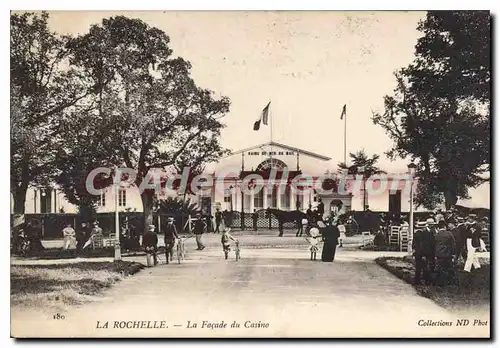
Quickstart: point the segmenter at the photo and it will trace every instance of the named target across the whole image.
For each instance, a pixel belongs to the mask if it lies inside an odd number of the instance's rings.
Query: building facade
[[[396,211],[407,212],[409,208],[409,192],[405,172],[400,176],[379,178],[374,181],[356,178],[347,178],[343,181],[331,176],[337,171],[337,162],[326,156],[291,146],[274,142],[268,142],[234,152],[215,163],[210,164],[204,174],[209,184],[196,192],[187,194],[173,190],[166,190],[159,194],[159,198],[174,196],[188,198],[199,206],[205,214],[213,214],[216,208],[223,210],[244,212],[249,213],[259,209],[273,208],[283,210],[291,210],[298,209],[304,212],[310,206],[314,206],[320,197],[325,205],[326,215],[333,211],[363,210],[363,205],[374,211]],[[43,189],[29,189],[26,200],[26,213],[75,213],[77,209],[65,199],[62,193],[56,187]],[[138,187],[121,188],[116,196],[113,186],[109,187],[98,197],[97,212],[115,212],[115,200],[118,199],[118,211],[142,211],[142,203]],[[376,187],[367,191],[366,187]]]

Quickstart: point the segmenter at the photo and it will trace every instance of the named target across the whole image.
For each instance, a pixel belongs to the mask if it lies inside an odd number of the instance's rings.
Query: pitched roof
[[[290,151],[294,151],[308,156],[320,159],[324,161],[328,161],[332,159],[329,157],[318,154],[298,148],[286,145],[279,143],[272,141],[274,142],[268,142],[243,149],[238,151],[232,152],[229,156],[238,154],[252,150],[257,148],[261,148],[265,146],[276,146]]]

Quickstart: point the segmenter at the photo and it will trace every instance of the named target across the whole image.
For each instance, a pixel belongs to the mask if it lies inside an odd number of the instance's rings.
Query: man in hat
[[[166,224],[164,235],[165,251],[166,261],[167,265],[173,258],[173,248],[175,243],[175,239],[179,239],[173,217],[168,217],[167,226]]]
[[[222,214],[219,208],[217,206],[215,214],[215,219],[216,227],[214,233],[220,233],[220,227],[222,220]]]
[[[477,215],[473,214],[469,214],[467,224],[466,242],[467,250],[467,258],[464,267],[465,272],[470,272],[473,265],[477,269],[481,268],[479,260],[476,253],[479,251],[487,251],[485,245],[484,241],[481,239],[482,235],[481,236],[482,229],[480,225],[475,221]]]
[[[420,285],[422,275],[425,284],[430,284],[431,280],[430,276],[431,268],[434,263],[434,254],[435,242],[434,235],[431,230],[427,228],[427,222],[417,222],[416,229],[413,236],[412,245],[413,252],[415,259],[415,268],[416,266],[414,281],[414,285]]]
[[[324,204],[322,201],[322,200],[319,196],[318,201],[317,208],[317,212],[318,220],[323,220],[324,212],[325,211]]]
[[[89,229],[86,222],[81,222],[81,227],[78,231],[76,238],[77,238],[77,247],[76,245],[77,252],[80,252],[83,248],[83,247],[89,238],[90,234]]]
[[[202,240],[202,236],[206,229],[206,225],[202,218],[201,219],[201,214],[197,214],[196,219],[194,223],[193,230],[194,235],[195,233],[195,237],[197,245],[197,250],[202,250],[206,247],[203,244]]]
[[[148,266],[150,266],[149,258],[149,254],[153,256],[153,264],[156,266],[158,263],[157,256],[158,242],[158,238],[156,233],[155,232],[155,226],[153,225],[149,225],[148,227],[148,231],[144,234],[142,242],[143,243],[143,247],[146,252],[147,256]]]
[[[455,239],[452,233],[448,229],[445,221],[441,219],[438,223],[438,229],[435,238],[436,273],[437,271],[436,279],[438,285],[448,285],[454,277],[453,272],[453,257],[456,251],[455,244]]]
[[[458,215],[457,215],[454,220],[451,220],[456,222],[455,226],[450,230],[454,236],[456,244],[455,263],[457,265],[461,256],[465,262],[467,255],[466,243],[467,235],[467,230],[464,218]]]
[[[482,234],[483,238],[486,238],[489,242],[490,238],[490,226],[488,216],[487,218],[486,216],[481,219],[480,224],[482,230]]]

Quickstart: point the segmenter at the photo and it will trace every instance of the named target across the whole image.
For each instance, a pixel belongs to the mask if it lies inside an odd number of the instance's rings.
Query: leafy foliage
[[[119,16],[102,20],[101,25],[93,25],[88,33],[71,40],[68,45],[72,53],[71,63],[80,71],[87,74],[85,78],[96,86],[96,98],[95,102],[98,122],[109,122],[114,125],[113,131],[103,132],[101,142],[106,149],[111,149],[109,156],[119,158],[121,164],[134,169],[137,175],[135,184],[139,186],[150,171],[159,168],[173,168],[180,171],[184,166],[190,166],[193,171],[201,171],[205,163],[215,160],[227,152],[219,144],[220,131],[224,126],[219,120],[229,109],[229,101],[227,97],[215,98],[213,92],[196,86],[190,75],[190,63],[181,58],[173,58],[168,36],[160,30],[149,26],[140,20]],[[145,190],[141,195],[147,225],[151,223],[154,200],[150,190]]]
[[[489,62],[489,14],[485,12],[430,12],[417,28],[425,34],[416,44],[416,57],[413,63],[395,74],[397,85],[393,95],[384,97],[384,114],[374,113],[372,120],[383,128],[394,142],[393,147],[386,154],[391,158],[408,158],[416,162],[419,184],[416,199],[417,203],[431,209],[444,201],[448,207],[453,206],[459,198],[469,198],[468,189],[479,185],[489,179],[483,175],[489,171],[490,157],[489,149],[490,137],[489,100],[490,69]]]
[[[189,199],[185,200],[178,197],[168,197],[165,199],[158,201],[158,213],[162,214],[177,213],[190,214],[193,216],[201,211],[197,204],[193,202]]]
[[[366,177],[368,177],[377,174],[381,174],[386,173],[378,167],[377,163],[380,157],[379,155],[375,154],[370,157],[367,154],[364,149],[361,150],[354,153],[349,153],[349,155],[351,162],[350,166],[342,162],[338,164],[338,169],[342,171],[348,170],[347,171],[348,174],[353,174],[364,173]]]

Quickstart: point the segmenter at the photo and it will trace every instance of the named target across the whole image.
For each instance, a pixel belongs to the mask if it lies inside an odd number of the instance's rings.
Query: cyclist
[[[169,217],[168,220],[165,230],[164,235],[165,248],[166,264],[169,264],[169,261],[172,261],[173,255],[173,248],[175,243],[175,239],[179,239],[173,217]]]
[[[228,254],[230,251],[230,240],[232,240],[236,243],[238,243],[238,240],[233,237],[230,233],[230,228],[225,228],[222,232],[221,241],[223,249],[223,251],[225,255],[225,259],[228,259]]]

